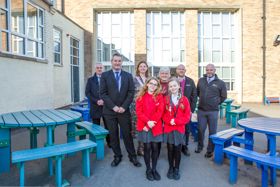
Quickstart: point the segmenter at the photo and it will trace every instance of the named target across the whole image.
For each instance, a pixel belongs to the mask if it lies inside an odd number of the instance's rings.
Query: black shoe
[[[111,148],[110,144],[108,143],[107,142],[107,147],[110,148]]]
[[[182,149],[182,153],[186,156],[190,156],[190,153],[187,146],[183,146]]]
[[[179,180],[180,178],[179,169],[175,168],[174,170],[173,179],[175,180]]]
[[[197,147],[197,150],[196,148],[195,153],[199,153],[204,149],[201,147]]]
[[[155,180],[154,179],[153,173],[151,169],[147,169],[146,172],[146,178],[151,181]]]
[[[158,170],[153,170],[153,176],[155,180],[159,181],[161,178],[160,174],[156,171]]]
[[[135,158],[137,157],[132,157],[129,159],[131,163],[134,163],[132,164],[136,167],[141,167],[141,163]]]
[[[204,156],[207,158],[211,158],[213,156],[213,152],[206,152],[206,154]]]
[[[167,178],[172,179],[173,179],[174,170],[173,167],[169,167],[168,173],[167,174]]]
[[[113,161],[111,162],[111,166],[114,167],[118,166],[122,159],[119,157],[115,157]]]

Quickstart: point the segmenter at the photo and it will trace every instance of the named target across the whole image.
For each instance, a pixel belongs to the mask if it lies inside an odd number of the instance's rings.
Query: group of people
[[[86,95],[90,101],[90,112],[93,123],[100,124],[100,119],[103,119],[104,127],[109,130],[109,135],[106,139],[108,147],[113,149],[114,154],[114,158],[111,164],[112,168],[118,166],[122,159],[119,134],[121,130],[125,147],[128,153],[129,160],[137,167],[141,167],[141,163],[137,159],[136,153],[140,156],[144,157],[146,168],[146,177],[149,181],[162,179],[156,168],[161,149],[161,142],[167,143],[167,148],[169,168],[167,174],[168,179],[180,180],[179,168],[181,157],[181,151],[184,155],[189,156],[190,152],[188,148],[189,136],[189,128],[191,116],[195,111],[197,103],[197,98],[199,98],[198,109],[197,113],[198,117],[199,138],[197,147],[195,152],[199,153],[203,150],[204,144],[204,135],[208,124],[209,132],[209,136],[217,132],[218,112],[218,105],[222,103],[227,97],[227,90],[224,82],[218,78],[215,72],[215,66],[211,64],[206,65],[206,74],[198,80],[197,88],[192,78],[185,76],[186,70],[184,65],[177,66],[176,71],[177,77],[171,77],[169,67],[164,67],[160,68],[158,77],[149,77],[148,64],[144,61],[139,62],[136,67],[136,76],[134,77],[129,73],[122,69],[122,56],[119,54],[114,54],[111,61],[112,69],[103,73],[103,65],[99,63],[95,64],[96,70],[94,75],[88,79],[86,90]],[[212,141],[209,139],[205,157],[212,157],[214,148]],[[137,137],[138,143],[137,153],[133,142],[133,136]]]

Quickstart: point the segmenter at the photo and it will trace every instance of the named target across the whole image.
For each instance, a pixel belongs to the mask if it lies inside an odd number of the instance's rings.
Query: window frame
[[[151,11],[146,13],[146,28],[147,32],[146,36],[147,44],[147,61],[151,69],[151,74],[155,76],[156,71],[157,67],[166,66],[173,68],[180,64],[186,64],[186,33],[185,16],[186,16],[184,11]],[[160,47],[159,51],[155,51],[156,39],[160,43]],[[179,45],[178,49],[173,49],[175,39],[179,41]],[[177,33],[173,33],[172,30],[176,26],[178,30]],[[156,15],[157,14],[160,23],[155,23]],[[176,16],[179,18],[178,23],[172,18]],[[165,42],[170,46],[168,50],[163,42]],[[168,60],[164,61],[164,52],[167,56]],[[167,33],[163,32],[163,27],[167,28]],[[161,58],[155,61],[155,56],[159,56]],[[157,29],[159,32],[155,34],[156,27],[160,26]],[[167,16],[168,19],[164,19],[163,16]],[[176,51],[180,51],[176,55]],[[157,52],[161,55],[156,55]],[[177,58],[179,60],[174,60]]]
[[[236,27],[237,24],[235,23],[236,17],[234,12],[228,11],[202,11],[198,13],[198,45],[199,43],[198,52],[198,74],[201,78],[205,72],[206,65],[210,63],[214,64],[216,68],[216,72],[220,79],[224,80],[227,85],[228,91],[233,91],[233,92],[237,90],[237,78],[236,74],[237,68],[237,49],[236,45],[237,39],[236,41],[237,36]],[[211,31],[210,35],[204,36],[204,14],[209,14],[210,18]],[[229,28],[229,32],[228,36],[223,36],[223,14],[229,14]],[[204,47],[205,39],[210,41],[210,49],[207,50],[210,51],[210,61],[204,61],[205,54]],[[227,53],[230,54],[229,61],[225,62],[223,58],[225,53],[223,43],[224,40],[228,40],[229,44],[228,45],[229,47]],[[214,62],[213,60],[213,52],[220,52],[220,62]],[[219,36],[213,35],[213,26],[219,26],[220,28],[219,32],[220,32]],[[213,39],[219,39],[219,50],[213,49],[214,44]],[[219,23],[213,22],[213,14],[219,14]],[[224,70],[229,72],[229,77],[224,77]]]
[[[23,33],[12,31],[12,23],[13,25],[11,11],[12,13],[11,6],[11,2],[8,0],[6,1],[7,5],[5,10],[2,6],[1,9],[7,11],[7,16],[6,20],[7,24],[7,29],[0,28],[0,32],[2,36],[2,32],[7,33],[7,51],[2,49],[2,44],[0,45],[0,49],[1,53],[3,53],[24,57],[33,58],[41,60],[45,60],[46,59],[46,55],[45,30],[45,10],[28,0],[22,0],[23,6],[23,17],[24,25],[23,23],[24,30],[23,28],[24,33]],[[28,26],[29,22],[27,9],[28,5],[33,6],[36,10],[36,28],[35,26],[36,37],[34,38],[28,36],[28,31],[29,27]],[[13,37],[17,37],[22,39],[23,43],[23,54],[19,53],[13,52],[13,43],[12,39]],[[33,53],[35,53],[35,55],[28,55],[28,42],[35,42],[35,49]],[[39,30],[42,30],[42,38],[39,37]],[[39,18],[42,18],[42,23],[40,23],[41,19]]]
[[[58,65],[63,65],[63,61],[62,57],[63,53],[63,33],[62,29],[59,28],[55,26],[53,28],[53,64]],[[56,42],[54,36],[54,32],[58,32],[60,35],[60,52],[55,51],[55,46],[54,44],[59,42]],[[55,59],[55,54],[59,54],[60,56],[59,61],[61,62],[56,62]],[[70,43],[71,45],[71,40]]]
[[[134,29],[135,31],[134,22],[134,12],[132,11],[98,11],[100,12],[96,12],[96,26],[97,24],[96,31],[97,35],[96,36],[96,51],[95,49],[96,57],[96,62],[101,63],[104,65],[104,69],[107,70],[111,69],[111,58],[113,54],[117,52],[122,55],[123,54],[122,47],[124,43],[124,39],[125,40],[129,41],[129,50],[127,51],[129,54],[127,61],[123,60],[122,67],[128,71],[132,73],[134,73],[135,60],[135,44]],[[104,20],[104,14],[105,14],[110,17],[110,20],[105,20],[109,22],[110,22],[110,29],[107,34],[110,35],[106,37],[102,31],[104,27],[103,22],[104,24],[103,18]],[[106,44],[107,43],[103,41],[105,40],[109,41],[109,55],[107,55],[108,60],[104,60],[104,44]],[[113,41],[115,39],[119,40],[120,48],[113,49],[112,45],[114,44]],[[115,35],[114,36],[115,32],[113,32],[113,27],[119,27],[120,29],[120,35]],[[125,35],[121,32],[123,28],[127,23],[130,27],[125,31],[127,31],[127,35]],[[124,22],[123,18],[124,18],[123,14],[128,16],[128,22]],[[120,20],[116,22],[116,20],[119,20],[113,17],[116,13],[120,18]],[[102,35],[98,34],[102,32]],[[113,52],[114,49],[116,52]]]

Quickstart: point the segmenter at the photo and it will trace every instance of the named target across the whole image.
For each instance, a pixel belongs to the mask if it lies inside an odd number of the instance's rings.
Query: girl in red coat
[[[169,95],[164,98],[165,108],[163,116],[164,126],[164,140],[167,144],[168,153],[169,169],[167,175],[168,178],[178,180],[180,179],[179,168],[181,157],[181,152],[182,144],[184,144],[185,140],[184,136],[185,132],[185,125],[189,122],[191,114],[190,110],[190,106],[187,98],[181,94],[180,87],[180,81],[176,78],[172,78],[169,82],[168,87],[169,85]]]
[[[158,144],[163,141],[163,135],[162,120],[161,120],[164,108],[164,104],[163,97],[161,93],[161,88],[159,80],[154,77],[150,77],[146,82],[140,91],[136,99],[136,108],[137,122],[138,140],[144,143],[144,158],[146,166],[146,178],[151,181],[154,180],[160,180],[161,178],[159,174],[156,169],[157,162],[158,158]],[[152,160],[152,168],[150,165],[150,160]]]

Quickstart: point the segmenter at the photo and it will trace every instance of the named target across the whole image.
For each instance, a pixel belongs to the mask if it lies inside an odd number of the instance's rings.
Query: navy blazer
[[[119,114],[113,111],[113,107],[117,106],[119,107],[123,107],[125,110],[125,114],[130,114],[129,107],[131,103],[133,100],[135,90],[134,85],[133,78],[131,74],[125,71],[121,70],[121,83],[120,92],[119,89],[118,91],[117,84],[113,70],[109,70],[109,71],[103,73],[101,77],[100,89],[100,93],[101,97],[104,101],[103,114],[112,115],[114,115]]]
[[[97,101],[101,99],[100,96],[100,90],[98,80],[98,76],[97,78],[96,72],[93,76],[88,79],[86,87],[85,94],[88,98],[90,102],[90,116],[93,118],[101,118],[102,116],[102,112],[103,106],[101,106],[97,105]]]
[[[197,90],[194,82],[193,79],[190,78],[186,76],[185,77],[184,93],[185,94],[183,95],[187,97],[190,104],[192,114],[195,110],[197,101]]]

